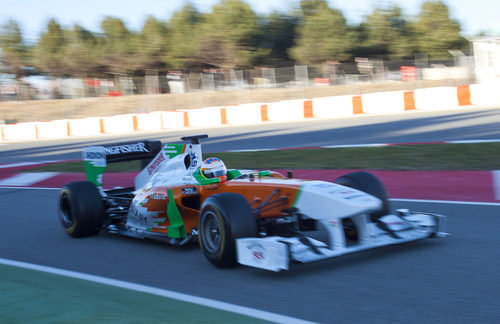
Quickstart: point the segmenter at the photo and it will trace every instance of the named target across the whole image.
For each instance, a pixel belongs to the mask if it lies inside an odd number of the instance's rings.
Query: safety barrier
[[[162,129],[180,129],[184,127],[185,125],[185,114],[184,112],[176,111],[160,111],[161,118],[162,124]]]
[[[435,88],[431,88],[417,89],[414,91],[415,105],[416,109],[421,110],[440,110],[457,109],[459,106],[458,95],[458,91],[457,87],[437,87]]]
[[[102,118],[102,122],[103,126],[102,132],[106,134],[116,134],[131,133],[137,130],[137,120],[136,116],[129,114],[124,115],[119,115],[107,117]]]
[[[157,131],[163,129],[163,117],[162,113],[158,112],[154,112],[150,113],[139,114],[134,116],[133,117],[134,126],[136,131]]]
[[[314,98],[312,100],[312,113],[313,117],[320,118],[329,118],[344,117],[348,117],[353,115],[353,95],[344,95],[342,96],[337,96]]]
[[[473,84],[469,86],[470,100],[471,104],[476,105],[500,105],[500,82],[496,83],[484,84]]]
[[[376,115],[381,114],[397,114],[415,110],[436,110],[459,109],[463,106],[474,105],[500,105],[500,84],[473,84],[454,87],[441,87],[417,89],[413,91],[395,91],[371,93],[359,95],[346,95],[262,103],[252,103],[223,107],[210,107],[173,111],[157,111],[149,113],[119,115],[104,117],[91,117],[75,119],[0,125],[0,141],[27,141],[39,139],[51,139],[71,137],[96,136],[103,134],[122,134],[143,131],[156,131],[189,128],[199,128],[246,125],[274,122],[290,122],[301,121],[313,118],[321,119],[350,117],[362,114]]]
[[[262,122],[262,103],[251,103],[249,104],[244,104],[236,106],[230,106],[225,108],[227,121],[228,125],[246,125],[257,124]]]
[[[52,139],[63,138],[68,136],[68,128],[69,120],[55,120],[52,121],[36,123],[35,127],[36,131],[36,139]]]
[[[404,91],[393,91],[389,92],[385,92],[371,93],[362,95],[363,101],[362,103],[363,107],[363,112],[369,114],[386,114],[399,113],[404,111],[405,109]]]
[[[267,117],[269,121],[282,122],[304,120],[304,100],[284,100],[286,101],[273,102],[267,104]]]
[[[185,110],[187,114],[187,122],[185,119],[185,126],[190,127],[214,127],[222,125],[222,120],[221,109],[224,107],[208,107],[204,108]]]
[[[68,127],[67,136],[94,136],[99,135],[104,133],[103,118],[95,117],[87,117],[89,118],[74,119],[70,119],[68,123]]]
[[[20,141],[36,139],[36,123],[18,123],[20,124],[3,125],[1,134],[2,136],[2,140],[16,140]]]

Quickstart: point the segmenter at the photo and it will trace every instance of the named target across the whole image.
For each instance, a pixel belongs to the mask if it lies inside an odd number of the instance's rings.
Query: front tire
[[[59,194],[58,213],[63,226],[66,233],[73,237],[83,237],[95,235],[101,230],[105,220],[105,214],[104,203],[100,193],[96,186],[92,183],[87,181],[70,182],[62,188]]]
[[[218,267],[228,267],[237,265],[236,256],[236,239],[246,237],[255,237],[257,234],[257,224],[255,216],[248,202],[242,195],[235,193],[220,193],[212,196],[206,199],[202,206],[198,221],[199,229],[199,241],[200,247],[205,257],[209,262]]]
[[[390,209],[391,211],[389,200],[388,200],[386,191],[381,181],[374,175],[368,172],[362,171],[355,172],[349,173],[338,178],[335,183],[348,187],[362,191],[378,198],[382,201],[382,207],[374,212],[370,213],[371,219],[373,221],[377,220],[377,219],[390,213]]]

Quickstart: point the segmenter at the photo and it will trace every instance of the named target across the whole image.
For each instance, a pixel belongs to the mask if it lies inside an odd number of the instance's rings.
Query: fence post
[[[308,70],[307,66],[302,66],[296,65],[294,66],[295,74],[295,80],[298,81],[302,82],[304,87],[308,87],[309,85],[309,81]]]

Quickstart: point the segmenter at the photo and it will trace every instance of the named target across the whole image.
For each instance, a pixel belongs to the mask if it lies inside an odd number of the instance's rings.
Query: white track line
[[[279,150],[279,148],[265,148],[261,149],[250,149],[232,150],[227,150],[222,152],[232,152],[236,153],[243,152],[253,152],[268,151],[272,151]]]
[[[66,162],[63,160],[47,160],[49,161],[31,162],[22,162],[7,164],[0,164],[0,169],[7,168],[11,168],[24,166],[28,166],[45,164],[61,162]]]
[[[25,166],[38,165],[41,163],[35,162],[21,162],[17,163],[5,164],[0,165],[0,169],[7,168],[11,168]]]
[[[0,189],[14,189],[31,190],[60,190],[61,188],[42,187],[34,187],[16,186],[0,186]]]
[[[23,262],[0,258],[0,264],[28,269],[79,279],[116,287],[142,292],[186,302],[234,313],[260,319],[278,323],[314,323],[308,321],[255,309],[204,298],[175,292],[168,290],[113,279],[92,275],[71,271],[50,267]]]
[[[492,170],[493,186],[493,187],[495,195],[495,199],[500,201],[500,170],[494,170],[493,172]]]
[[[11,177],[0,180],[0,186],[29,186],[42,181],[53,177],[60,173],[57,172],[38,172],[34,173],[19,173]]]
[[[460,201],[438,200],[434,200],[414,199],[392,198],[389,200],[394,201],[412,202],[427,203],[431,203],[452,204],[471,205],[475,205],[496,206],[500,206],[500,201],[499,203],[493,202],[480,202],[464,201]]]
[[[489,140],[486,139],[482,140],[461,140],[445,141],[445,143],[456,144],[460,144],[477,143],[489,143],[500,142],[500,139],[491,139]]]
[[[339,145],[335,145],[319,146],[322,148],[350,148],[369,147],[379,147],[388,146],[392,144],[382,143],[375,143],[373,144],[351,144]]]

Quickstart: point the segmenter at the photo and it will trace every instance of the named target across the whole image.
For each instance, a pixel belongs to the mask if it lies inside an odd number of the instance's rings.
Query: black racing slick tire
[[[104,203],[100,193],[96,186],[92,183],[87,181],[70,182],[62,188],[59,194],[58,211],[59,217],[66,233],[73,237],[85,237],[97,234],[102,228],[105,221],[105,212]]]
[[[257,234],[257,223],[256,218],[248,202],[242,195],[235,193],[220,193],[209,197],[204,202],[202,206],[198,221],[199,231],[199,241],[200,247],[205,257],[209,262],[218,267],[230,267],[237,265],[236,254],[236,239],[246,237],[255,237]]]
[[[382,201],[382,207],[374,212],[370,213],[371,220],[374,221],[383,216],[389,214],[391,209],[390,204],[388,200],[386,191],[383,185],[379,179],[374,175],[368,172],[362,171],[357,172],[349,173],[338,178],[335,183],[348,187],[362,191],[378,198]]]

